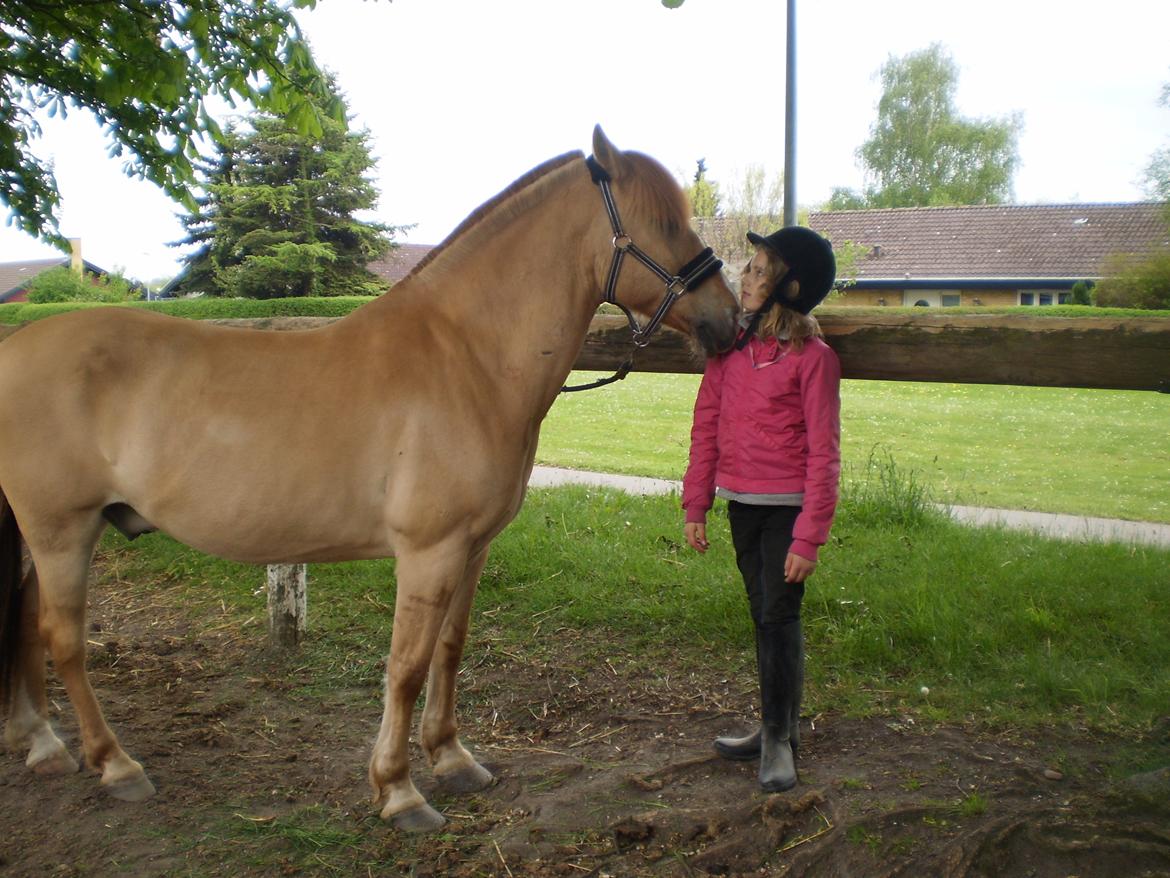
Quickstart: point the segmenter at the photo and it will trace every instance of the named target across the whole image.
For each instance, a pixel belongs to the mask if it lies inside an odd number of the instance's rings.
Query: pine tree
[[[305,135],[283,119],[261,114],[252,120],[249,130],[227,126],[217,160],[201,169],[204,193],[195,212],[182,218],[188,236],[177,244],[196,244],[200,247],[185,259],[185,270],[174,287],[176,292],[202,292],[212,295],[259,298],[378,294],[386,287],[365,265],[387,253],[397,228],[354,218],[356,213],[373,209],[379,194],[367,175],[373,164],[366,131],[351,131],[346,124],[326,119],[320,136]]]

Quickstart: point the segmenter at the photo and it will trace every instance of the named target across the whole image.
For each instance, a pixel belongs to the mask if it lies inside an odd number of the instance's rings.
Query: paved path
[[[990,527],[1000,526],[1016,530],[1029,530],[1054,538],[1084,541],[1135,543],[1170,548],[1170,525],[1081,516],[961,506],[942,506],[956,520],[973,526]],[[679,481],[623,475],[597,473],[561,468],[536,466],[528,483],[533,487],[546,487],[568,484],[580,484],[613,487],[634,494],[667,494],[682,490]]]

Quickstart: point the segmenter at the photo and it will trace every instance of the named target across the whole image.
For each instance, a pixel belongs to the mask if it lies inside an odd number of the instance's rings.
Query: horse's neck
[[[490,214],[450,244],[428,268],[405,283],[400,294],[426,302],[436,326],[460,334],[485,386],[497,381],[506,386],[506,397],[516,403],[520,417],[544,416],[572,367],[601,296],[595,276],[594,248],[582,245],[603,204],[584,173],[572,174],[570,169],[563,170],[561,183],[506,222],[495,222]],[[387,306],[393,305],[394,289],[385,296]]]

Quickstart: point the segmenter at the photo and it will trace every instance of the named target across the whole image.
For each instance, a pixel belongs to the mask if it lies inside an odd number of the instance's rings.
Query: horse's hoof
[[[79,764],[66,750],[62,750],[34,759],[31,753],[27,765],[35,774],[46,776],[73,774],[79,772]]]
[[[492,785],[495,779],[491,772],[479,764],[473,763],[448,773],[436,776],[437,781],[440,787],[444,792],[454,794],[467,794],[480,791]]]
[[[156,789],[147,776],[143,774],[136,777],[129,777],[103,785],[103,789],[111,796],[122,801],[133,802],[142,802],[156,794]]]
[[[424,803],[392,815],[388,818],[394,827],[401,831],[415,833],[435,831],[445,825],[446,819],[437,811],[428,804]]]

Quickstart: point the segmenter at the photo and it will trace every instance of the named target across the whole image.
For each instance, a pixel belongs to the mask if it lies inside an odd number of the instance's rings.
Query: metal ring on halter
[[[612,244],[615,250],[626,252],[633,246],[632,238],[627,234],[623,232],[615,235],[612,240]]]

